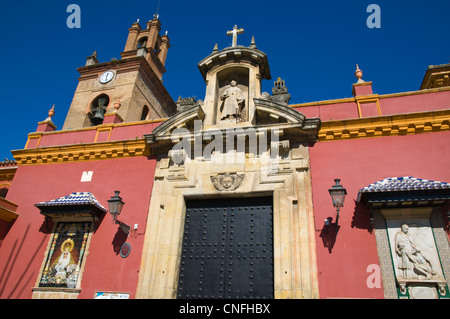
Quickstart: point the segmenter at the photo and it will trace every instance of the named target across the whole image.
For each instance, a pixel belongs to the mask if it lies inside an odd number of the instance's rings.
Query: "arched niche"
[[[85,124],[87,124],[83,126],[95,126],[101,124],[102,124],[103,120],[101,117],[102,115],[103,117],[109,105],[110,101],[110,99],[108,95],[104,93],[102,93],[95,97],[90,104],[88,114],[87,112]],[[99,119],[95,117],[98,112],[100,117]]]
[[[245,67],[234,67],[225,69],[217,73],[218,92],[216,102],[216,114],[215,121],[216,123],[221,121],[221,108],[224,102],[221,98],[223,95],[226,89],[230,87],[230,84],[233,80],[237,82],[237,86],[242,92],[245,98],[245,102],[242,114],[242,118],[241,121],[246,122],[248,119],[248,108],[250,100],[249,91],[249,69]]]

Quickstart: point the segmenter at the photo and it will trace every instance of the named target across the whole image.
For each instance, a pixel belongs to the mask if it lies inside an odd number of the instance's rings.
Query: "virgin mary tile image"
[[[72,288],[76,287],[77,282],[89,232],[90,223],[59,223],[57,229],[53,237],[51,246],[39,285],[41,287],[51,287]]]

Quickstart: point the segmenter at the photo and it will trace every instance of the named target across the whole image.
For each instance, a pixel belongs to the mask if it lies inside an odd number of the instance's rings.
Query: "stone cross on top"
[[[237,25],[235,25],[232,31],[227,31],[227,35],[229,36],[231,35],[233,36],[232,43],[232,47],[238,46],[237,45],[237,35],[240,34],[244,33],[244,29],[240,28],[239,30],[237,27]]]

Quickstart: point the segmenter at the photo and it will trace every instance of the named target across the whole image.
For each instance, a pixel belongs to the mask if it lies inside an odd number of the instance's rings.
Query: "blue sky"
[[[211,53],[215,43],[222,49],[231,45],[231,38],[225,34],[236,24],[246,32],[238,37],[238,44],[249,46],[253,35],[258,49],[268,54],[272,80],[263,80],[263,91],[270,92],[274,81],[279,77],[285,80],[293,103],[298,103],[351,97],[356,63],[364,72],[363,80],[373,81],[374,93],[384,94],[418,90],[428,65],[446,64],[450,62],[450,42],[447,37],[450,26],[450,0],[410,0],[353,0],[337,1],[325,0],[307,1],[267,0],[215,1],[198,0],[184,1],[171,0],[123,1],[65,0],[32,1],[27,0],[3,2],[0,11],[1,68],[0,87],[0,104],[2,119],[0,130],[0,160],[13,158],[10,150],[23,148],[27,140],[27,134],[36,130],[37,122],[46,119],[48,111],[54,103],[56,112],[53,122],[61,129],[78,82],[76,68],[85,65],[86,57],[96,50],[101,63],[119,57],[123,51],[129,28],[139,17],[142,26],[151,19],[158,7],[163,32],[167,31],[171,42],[166,64],[167,73],[163,77],[164,84],[173,98],[194,96],[203,100],[205,92],[205,84],[196,64]],[[371,29],[367,27],[367,8],[371,3],[379,5],[381,12],[381,28]],[[81,28],[68,29],[66,22],[69,15],[66,10],[70,4],[77,4],[81,9]]]

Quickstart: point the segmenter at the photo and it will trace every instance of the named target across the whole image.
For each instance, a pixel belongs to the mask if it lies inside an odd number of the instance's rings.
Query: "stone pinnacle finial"
[[[254,36],[252,36],[252,38],[250,46],[251,49],[257,49]]]
[[[49,117],[44,121],[50,121],[51,123],[51,119],[55,113],[55,109],[54,111],[55,105],[51,106],[53,107],[48,111],[48,115]]]
[[[362,80],[362,77],[363,73],[361,69],[360,71],[358,64],[356,64],[356,67],[355,76],[358,80],[357,83],[362,83],[366,81]]]
[[[213,49],[213,52],[218,52],[218,44],[216,43]]]

